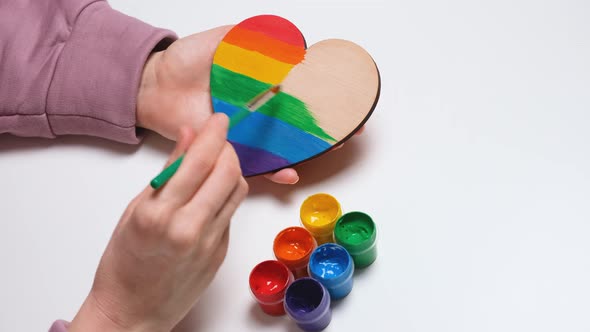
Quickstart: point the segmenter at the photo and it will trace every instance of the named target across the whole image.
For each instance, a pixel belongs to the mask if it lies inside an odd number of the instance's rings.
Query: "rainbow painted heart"
[[[270,15],[263,15],[250,18],[236,25],[222,40],[215,54],[211,74],[211,88],[212,102],[215,112],[223,112],[233,119],[243,119],[229,130],[228,137],[239,157],[244,177],[271,172],[300,163],[324,153],[349,138],[361,127],[371,114],[378,100],[380,87],[379,73],[371,56],[359,46],[349,41],[334,39],[322,41],[307,49],[303,35],[296,26],[281,17]],[[254,112],[250,113],[245,104],[277,83],[281,86],[281,91]]]

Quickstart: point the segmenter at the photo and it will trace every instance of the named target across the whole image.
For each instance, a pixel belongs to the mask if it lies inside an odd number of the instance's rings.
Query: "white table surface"
[[[334,36],[355,41],[367,49],[378,63],[382,77],[381,99],[364,135],[349,142],[343,149],[301,167],[302,182],[294,186],[276,186],[259,179],[251,181],[251,193],[234,218],[228,256],[213,283],[177,331],[297,331],[287,318],[267,318],[256,307],[247,288],[248,271],[258,262],[272,258],[272,238],[282,228],[298,224],[298,207],[306,195],[328,191],[341,201],[344,211],[361,210],[373,215],[379,227],[379,258],[373,266],[356,276],[352,294],[333,308],[333,320],[327,331],[590,331],[590,19],[589,1],[490,1],[298,0],[134,1],[112,0],[113,7],[155,25],[170,28],[182,36],[263,13],[275,13],[291,20],[303,31],[309,44]],[[173,145],[153,134],[140,146],[132,147],[93,138],[70,137],[54,140],[22,139],[4,135],[0,137],[1,210],[0,255],[0,331],[45,331],[55,318],[71,319],[89,290],[98,260],[123,209],[160,168]]]

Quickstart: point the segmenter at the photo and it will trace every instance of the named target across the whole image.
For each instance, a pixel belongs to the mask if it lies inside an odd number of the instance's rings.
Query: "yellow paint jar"
[[[341,217],[342,213],[340,203],[331,195],[323,193],[318,193],[307,198],[302,204],[300,208],[300,217],[302,224],[315,238],[318,246],[324,243],[333,242],[333,231],[337,220]]]

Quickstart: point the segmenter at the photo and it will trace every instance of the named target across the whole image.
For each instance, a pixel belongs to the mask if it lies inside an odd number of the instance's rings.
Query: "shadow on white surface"
[[[355,269],[354,274],[354,278],[355,282],[362,281],[365,277],[366,275],[371,274],[371,270],[374,270],[377,263],[376,261],[369,266],[361,269]]]
[[[184,332],[205,331],[207,326],[207,319],[212,319],[217,316],[212,312],[220,307],[214,297],[210,295],[212,291],[207,291],[191,309],[187,314],[172,330],[172,332]]]
[[[135,153],[143,146],[161,153],[167,155],[171,152],[174,147],[174,142],[168,140],[154,133],[146,133],[143,141],[139,144],[127,144],[118,142],[110,141],[106,139],[97,137],[76,135],[66,136],[61,136],[54,139],[19,137],[7,134],[0,135],[0,152],[21,152],[41,150],[56,147],[83,147],[90,150],[103,150],[112,152],[119,155],[126,155]]]
[[[215,291],[208,291],[171,332],[184,332],[207,331],[211,324],[208,320],[218,319],[214,311],[223,310],[224,306],[220,301],[213,300],[214,295],[220,295]],[[248,311],[248,315],[255,324],[260,327],[277,329],[282,326],[290,326],[290,321],[286,315],[282,316],[271,316],[264,313],[260,308],[256,302],[252,301]],[[290,327],[288,331],[300,331],[294,323],[292,330]]]
[[[265,314],[260,308],[256,302],[252,302],[249,311],[249,315],[258,325],[266,327],[277,327],[283,325],[288,316],[273,316]]]
[[[143,144],[146,147],[156,151],[166,156],[167,156],[174,150],[175,142],[167,139],[157,134],[153,133],[149,133],[144,139]]]
[[[53,139],[18,137],[6,134],[0,135],[0,151],[5,152],[18,152],[39,150],[43,150],[48,148],[60,146],[69,147],[84,147],[89,149],[104,150],[109,150],[118,154],[129,154],[134,152],[138,149],[139,145],[132,145],[119,143],[96,137],[82,136],[64,136]]]
[[[303,330],[298,327],[294,321],[290,320],[288,324],[285,325],[286,328],[285,331],[290,332],[302,332]]]
[[[327,153],[295,167],[301,180],[295,185],[278,185],[271,182],[262,176],[249,178],[250,191],[249,195],[255,196],[260,195],[272,195],[283,203],[290,203],[291,195],[296,190],[318,183],[351,167],[362,159],[364,152],[360,140],[350,139],[340,149]]]

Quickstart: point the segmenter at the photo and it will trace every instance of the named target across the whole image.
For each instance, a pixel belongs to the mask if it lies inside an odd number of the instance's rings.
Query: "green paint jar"
[[[377,256],[376,239],[376,225],[370,216],[362,212],[355,211],[344,214],[340,217],[336,223],[334,230],[334,237],[335,241],[346,249],[352,257],[355,264],[355,268],[363,268],[368,266],[374,262]]]

